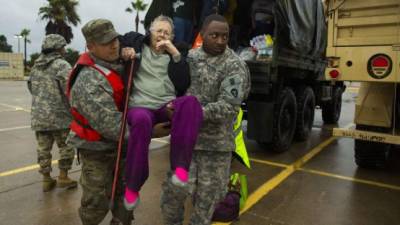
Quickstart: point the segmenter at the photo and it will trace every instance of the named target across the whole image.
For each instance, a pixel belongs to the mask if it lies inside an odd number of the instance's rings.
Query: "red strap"
[[[123,107],[124,85],[122,80],[120,76],[114,71],[107,68],[102,69],[102,67],[95,64],[93,60],[88,53],[85,53],[80,56],[77,63],[74,67],[69,76],[68,82],[67,93],[68,98],[70,98],[70,92],[74,81],[82,66],[87,66],[91,67],[95,69],[103,75],[107,80],[113,90],[113,99],[118,109],[122,111]],[[101,135],[95,130],[91,127],[87,119],[76,110],[76,108],[71,108],[71,113],[74,119],[70,126],[71,130],[72,130],[81,138],[88,141],[97,141],[101,139]]]
[[[83,127],[74,120],[71,123],[70,127],[72,131],[74,131],[77,135],[79,137],[82,139],[89,141],[99,141],[101,138],[100,134],[96,131],[92,129],[85,128]]]

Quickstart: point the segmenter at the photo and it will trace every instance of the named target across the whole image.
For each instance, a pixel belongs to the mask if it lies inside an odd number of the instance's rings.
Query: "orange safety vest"
[[[71,89],[78,75],[80,70],[85,66],[87,66],[95,69],[103,75],[107,80],[113,90],[113,97],[115,104],[121,112],[123,108],[124,85],[120,75],[115,71],[103,67],[94,63],[94,61],[88,53],[83,53],[79,58],[76,64],[69,75],[67,86],[67,96],[70,101],[70,96]],[[70,129],[76,133],[79,138],[89,141],[100,141],[101,137],[100,133],[93,129],[89,124],[88,120],[81,114],[78,111],[74,106],[70,109],[73,119],[70,125]]]

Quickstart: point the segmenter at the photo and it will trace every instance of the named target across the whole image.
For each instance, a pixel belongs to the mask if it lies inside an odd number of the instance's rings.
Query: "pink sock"
[[[185,169],[181,167],[177,167],[175,170],[175,174],[179,180],[181,180],[183,182],[187,182],[189,177],[188,175],[188,171]]]
[[[133,191],[129,189],[127,188],[129,187],[126,187],[125,192],[125,199],[126,199],[128,203],[132,203],[136,201],[139,196],[139,192]]]

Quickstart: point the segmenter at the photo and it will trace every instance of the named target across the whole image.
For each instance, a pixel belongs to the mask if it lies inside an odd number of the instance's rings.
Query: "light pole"
[[[23,37],[22,35],[16,34],[15,33],[14,38],[17,38],[18,40],[18,53],[20,53],[20,39],[24,38]]]

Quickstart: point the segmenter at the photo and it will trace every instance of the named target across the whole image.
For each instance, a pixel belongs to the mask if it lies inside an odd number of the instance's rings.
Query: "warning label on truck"
[[[348,129],[334,128],[333,131],[333,136],[340,137],[347,137],[355,139],[373,142],[387,143],[392,144],[400,144],[400,136],[382,133],[373,132]]]

